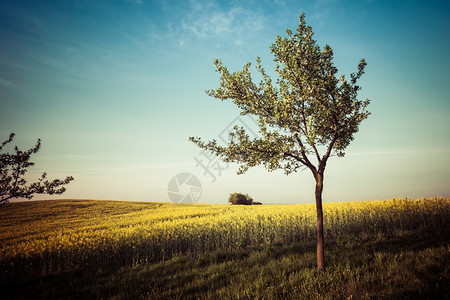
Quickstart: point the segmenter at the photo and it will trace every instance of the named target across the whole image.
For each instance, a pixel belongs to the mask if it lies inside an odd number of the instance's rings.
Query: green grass
[[[273,243],[269,245],[255,245],[232,251],[220,250],[201,254],[197,256],[178,255],[166,260],[149,264],[109,266],[101,269],[88,266],[74,271],[42,276],[22,274],[0,280],[1,299],[210,299],[450,299],[450,233],[448,223],[438,227],[423,227],[400,231],[391,230],[372,233],[354,233],[344,234],[326,239],[326,271],[320,275],[315,269],[315,240],[291,244]],[[47,210],[46,215],[56,222],[58,216]],[[115,204],[108,203],[108,210]]]
[[[179,256],[163,262],[133,267],[123,267],[107,270],[88,270],[41,277],[35,277],[1,284],[4,299],[25,299],[32,294],[33,298],[52,299],[58,298],[77,299],[84,298],[151,299],[373,299],[448,299],[450,274],[450,255],[447,237],[441,233],[436,235],[431,232],[406,232],[400,236],[353,236],[341,241],[329,241],[326,255],[328,267],[324,274],[318,274],[315,267],[314,244],[275,245],[258,249],[247,249],[235,252],[211,252],[196,258],[185,256]]]

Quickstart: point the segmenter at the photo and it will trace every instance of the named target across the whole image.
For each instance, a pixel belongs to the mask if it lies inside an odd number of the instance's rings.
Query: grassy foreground
[[[176,205],[168,203],[151,203],[75,200],[27,202],[0,206],[0,287],[3,299],[54,298],[183,299],[361,299],[377,298],[400,299],[448,299],[450,280],[450,198],[430,198],[417,200],[397,199],[383,201],[330,203],[324,204],[326,235],[326,273],[318,275],[315,266],[315,218],[313,205],[278,205],[245,207],[222,205]]]

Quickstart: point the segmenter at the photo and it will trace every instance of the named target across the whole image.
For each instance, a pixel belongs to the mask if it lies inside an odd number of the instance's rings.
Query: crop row
[[[194,256],[211,251],[235,251],[246,247],[266,245],[273,243],[297,243],[314,240],[316,219],[314,205],[225,206],[221,205],[182,205],[147,203],[128,203],[92,201],[49,201],[41,204],[17,204],[13,207],[0,209],[1,225],[4,230],[0,235],[0,265],[3,277],[37,274],[53,274],[85,268],[94,268],[98,269],[115,266],[143,264],[167,259],[175,255],[189,254]],[[420,228],[447,228],[450,220],[450,198],[428,198],[419,200],[399,199],[379,201],[324,203],[326,238],[331,239],[346,235],[379,232],[392,234]]]

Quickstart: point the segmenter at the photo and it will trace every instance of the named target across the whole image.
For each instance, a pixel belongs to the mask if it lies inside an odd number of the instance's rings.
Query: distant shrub
[[[253,199],[247,194],[235,193],[231,193],[228,202],[234,205],[252,205],[253,203]]]

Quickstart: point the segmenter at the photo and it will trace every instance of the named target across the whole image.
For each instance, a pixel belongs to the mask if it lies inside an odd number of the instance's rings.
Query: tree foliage
[[[0,149],[0,203],[6,203],[13,198],[22,198],[31,199],[36,194],[62,194],[67,189],[63,186],[75,179],[70,175],[63,180],[56,179],[52,181],[46,180],[47,175],[45,171],[37,181],[28,185],[25,176],[28,168],[34,166],[34,163],[30,161],[31,155],[37,153],[41,146],[41,140],[39,139],[34,147],[25,151],[21,151],[16,145],[14,148],[14,153],[1,153],[6,145],[12,142],[15,134],[11,133],[8,139],[1,144]]]
[[[234,205],[253,205],[253,198],[252,198],[247,194],[235,193],[231,193],[228,202]]]
[[[215,139],[205,144],[200,138],[189,138],[196,144],[219,155],[225,162],[237,162],[241,164],[240,173],[244,173],[251,167],[262,164],[270,171],[282,168],[287,175],[304,166],[314,171],[320,168],[324,169],[327,160],[333,153],[339,156],[344,156],[346,148],[354,138],[360,124],[369,114],[366,108],[370,100],[361,101],[357,99],[357,93],[360,89],[357,82],[363,74],[366,63],[364,59],[360,61],[357,72],[350,75],[350,81],[343,75],[336,77],[338,70],[333,64],[333,50],[327,44],[322,50],[312,38],[313,34],[311,27],[306,25],[303,13],[296,34],[287,29],[287,37],[277,37],[275,42],[270,48],[275,57],[277,78],[276,85],[261,65],[261,59],[257,59],[256,67],[262,77],[258,85],[253,82],[250,71],[251,64],[247,63],[242,70],[231,74],[218,58],[214,61],[217,71],[221,76],[219,89],[207,91],[209,95],[221,100],[231,99],[241,110],[242,115],[250,114],[258,116],[261,137],[251,140],[243,128],[236,127],[230,135],[231,139],[227,146],[220,146]],[[321,145],[325,147],[323,154],[319,153]],[[318,162],[318,168],[314,164],[314,159]]]
[[[324,270],[323,253],[323,227],[322,198],[324,171],[329,157],[333,155],[341,157],[345,155],[345,150],[354,138],[361,122],[369,116],[367,109],[370,100],[358,100],[357,95],[360,87],[357,83],[364,73],[366,62],[361,58],[356,72],[351,74],[348,80],[344,75],[338,76],[338,70],[333,64],[333,50],[328,44],[323,47],[318,46],[313,38],[312,28],[306,24],[305,15],[301,14],[296,32],[286,29],[287,37],[277,36],[270,49],[274,55],[276,78],[275,83],[262,66],[260,58],[256,59],[256,68],[262,79],[258,84],[253,81],[250,70],[251,64],[247,63],[242,70],[231,73],[219,58],[214,60],[216,71],[220,73],[220,88],[207,91],[209,95],[220,100],[230,99],[241,109],[241,115],[251,114],[258,118],[260,137],[251,139],[243,127],[236,126],[230,134],[230,140],[227,146],[219,145],[216,139],[205,143],[200,137],[190,137],[190,140],[202,148],[216,154],[226,162],[236,162],[240,164],[239,174],[244,173],[251,167],[263,164],[268,171],[283,169],[287,175],[301,168],[308,168],[312,173],[316,182],[315,194],[318,224],[317,230],[318,240],[317,254],[319,270]]]

